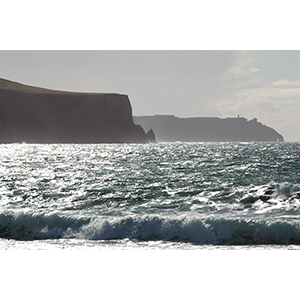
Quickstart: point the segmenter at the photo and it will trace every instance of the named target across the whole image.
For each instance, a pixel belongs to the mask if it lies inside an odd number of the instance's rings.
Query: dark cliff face
[[[149,141],[142,127],[133,123],[131,106],[128,96],[116,94],[101,94],[77,93],[54,91],[27,86],[5,80],[0,79],[0,143],[20,142],[37,143],[144,143]]]
[[[273,129],[260,123],[255,119],[249,121],[245,118],[229,118],[225,119],[215,118],[180,118],[173,116],[156,115],[158,116],[148,116],[134,117],[134,122],[141,125],[146,131],[153,128],[158,142],[175,142],[175,141],[190,142],[249,142],[253,141],[258,142],[264,142],[283,141],[283,136],[278,133]]]

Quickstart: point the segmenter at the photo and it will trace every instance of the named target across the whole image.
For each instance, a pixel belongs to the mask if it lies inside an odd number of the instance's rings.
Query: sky
[[[241,50],[237,51],[225,50],[118,50],[69,50],[47,51],[1,50],[0,55],[0,78],[7,79],[29,85],[58,90],[82,92],[117,93],[128,95],[133,108],[133,114],[137,116],[161,114],[174,115],[180,117],[219,117],[223,118],[240,116],[249,119],[257,118],[259,122],[271,127],[284,136],[285,141],[300,141],[300,120],[299,116],[300,106],[300,51],[277,50]]]

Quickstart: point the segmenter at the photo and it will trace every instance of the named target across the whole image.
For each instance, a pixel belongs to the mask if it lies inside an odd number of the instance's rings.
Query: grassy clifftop
[[[82,93],[74,92],[60,91],[43,88],[35,87],[15,82],[0,78],[0,89],[6,90],[23,93],[36,94],[47,94],[68,95],[74,95],[72,96],[78,95],[78,96],[86,94],[91,95],[105,95],[102,93]]]

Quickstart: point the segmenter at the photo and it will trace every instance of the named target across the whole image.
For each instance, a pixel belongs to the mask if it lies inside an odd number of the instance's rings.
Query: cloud
[[[228,69],[226,76],[226,80],[232,79],[236,79],[247,76],[248,74],[253,73],[259,71],[259,69],[254,69],[248,66],[254,61],[254,60],[251,55],[252,51],[237,51],[236,54],[236,58],[234,63],[232,67]]]
[[[261,72],[261,69],[255,60],[251,57],[252,51],[235,52],[235,60],[224,74],[223,79],[219,87],[221,97],[205,104],[203,111],[211,112],[214,108],[217,109],[221,117],[234,117],[238,115],[251,119],[257,117],[259,121],[272,127],[279,132],[284,135],[285,139],[289,141],[300,140],[300,134],[297,129],[300,127],[299,113],[300,109],[300,79],[266,77],[266,72]],[[251,66],[255,62],[256,67]]]
[[[262,77],[259,68],[252,68],[251,65],[254,61],[251,57],[251,51],[240,51],[233,66],[228,70],[224,79],[223,86],[224,89],[230,90],[231,94],[229,100],[235,99],[239,102],[251,102],[254,104],[265,102],[272,104],[276,97],[276,104],[285,103],[289,99],[293,102],[299,101],[300,95],[300,79],[296,80],[288,79],[278,79],[276,80],[272,78]]]
[[[272,86],[279,89],[299,89],[300,87],[300,79],[298,80],[293,80],[286,79],[282,80],[279,80],[272,82]]]
[[[249,68],[249,72],[252,73],[258,72],[260,69],[257,69]]]

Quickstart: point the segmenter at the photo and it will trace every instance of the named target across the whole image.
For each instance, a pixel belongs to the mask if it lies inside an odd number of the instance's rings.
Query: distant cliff
[[[153,116],[146,116],[134,117],[134,122],[142,126],[146,130],[152,129],[155,133],[157,141],[162,142],[173,142],[177,141],[188,142],[245,142],[254,141],[258,142],[283,141],[283,136],[278,133],[273,129],[258,122],[256,118],[249,121],[244,117],[222,119],[217,117],[213,118],[200,117],[196,118],[179,118],[174,116],[164,115],[157,115]]]
[[[113,94],[79,93],[56,91],[28,86],[18,83],[2,79],[0,79],[0,143],[24,142],[33,143],[146,143],[149,139],[142,127],[133,123],[132,110],[130,102],[127,95]]]

